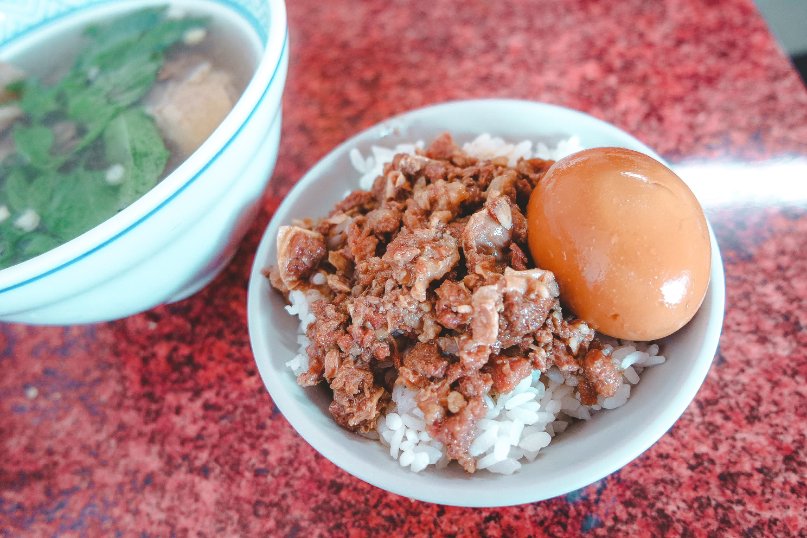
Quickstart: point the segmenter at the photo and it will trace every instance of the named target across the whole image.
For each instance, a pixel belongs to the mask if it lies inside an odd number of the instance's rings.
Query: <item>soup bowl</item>
[[[709,230],[712,253],[710,281],[706,297],[696,316],[682,329],[659,342],[665,363],[645,369],[629,400],[619,408],[596,413],[590,420],[577,422],[553,439],[533,462],[526,462],[512,475],[494,474],[484,470],[469,475],[455,462],[442,469],[430,467],[416,474],[391,458],[388,447],[339,427],[328,412],[331,396],[323,386],[302,388],[286,364],[298,354],[298,319],[288,314],[284,298],[272,289],[263,271],[277,261],[276,241],[279,228],[303,217],[323,217],[348,191],[357,189],[360,175],[354,168],[355,148],[363,155],[371,155],[372,146],[390,147],[422,140],[427,143],[443,132],[450,132],[458,142],[467,142],[485,132],[512,142],[527,140],[551,145],[575,135],[583,147],[622,146],[659,158],[650,148],[616,127],[582,113],[557,106],[516,100],[478,100],[453,102],[416,110],[380,123],[345,142],[317,163],[288,194],[266,229],[255,258],[248,292],[248,319],[251,344],[260,374],[275,404],[301,436],[326,458],[360,479],[391,492],[419,500],[452,505],[485,507],[520,504],[550,498],[581,488],[621,468],[655,443],[675,422],[695,396],[710,367],[722,327],[725,287],[723,268],[714,234]]]
[[[0,61],[23,56],[37,44],[55,40],[74,29],[142,7],[168,4],[172,9],[200,12],[211,18],[211,25],[224,24],[237,30],[242,51],[236,61],[245,62],[252,75],[232,109],[209,137],[182,163],[142,197],[107,220],[75,238],[33,258],[0,270],[0,321],[40,324],[78,324],[116,319],[189,296],[209,283],[228,263],[257,211],[259,201],[272,172],[277,158],[281,123],[281,101],[287,72],[288,50],[286,10],[282,0],[214,0],[130,1],[82,0],[24,3],[1,0],[0,5]]]

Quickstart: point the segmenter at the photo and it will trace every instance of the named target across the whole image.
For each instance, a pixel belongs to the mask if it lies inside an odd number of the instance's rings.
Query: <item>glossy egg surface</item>
[[[533,191],[528,206],[528,238],[531,254],[539,267],[553,271],[560,285],[562,303],[602,333],[618,338],[633,340],[654,340],[672,334],[692,318],[702,303],[709,282],[711,251],[708,227],[701,206],[687,185],[665,165],[642,153],[621,148],[593,148],[576,153],[556,162]]]

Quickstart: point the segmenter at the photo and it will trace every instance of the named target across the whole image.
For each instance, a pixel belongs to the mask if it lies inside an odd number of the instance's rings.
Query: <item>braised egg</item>
[[[622,148],[595,148],[578,152],[555,162],[532,192],[527,211],[529,248],[537,266],[553,271],[560,286],[562,303],[602,333],[617,338],[642,341],[653,340],[672,334],[692,319],[703,301],[709,281],[711,254],[710,236],[703,210],[687,185],[669,168],[645,154]]]

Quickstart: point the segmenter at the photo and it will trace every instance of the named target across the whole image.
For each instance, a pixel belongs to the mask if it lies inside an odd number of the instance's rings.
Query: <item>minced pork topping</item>
[[[336,205],[326,218],[281,227],[278,237],[278,262],[267,274],[273,287],[288,297],[289,290],[317,291],[311,310],[317,321],[307,327],[309,368],[296,379],[303,387],[326,383],[334,395],[329,410],[339,425],[357,432],[372,432],[391,403],[391,390],[397,382],[416,392],[429,434],[445,446],[446,455],[473,473],[476,463],[467,451],[477,431],[476,422],[485,416],[484,394],[505,394],[534,369],[543,372],[553,366],[579,379],[576,389],[583,404],[594,404],[599,396],[612,396],[621,383],[621,373],[601,350],[593,329],[581,320],[563,314],[553,273],[534,267],[527,246],[526,204],[533,189],[554,161],[524,158],[511,168],[506,159],[478,160],[463,152],[447,134],[415,154],[397,154],[368,191],[356,190]]]

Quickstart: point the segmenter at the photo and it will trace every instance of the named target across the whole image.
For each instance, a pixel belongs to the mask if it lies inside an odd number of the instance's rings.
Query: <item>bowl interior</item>
[[[724,294],[723,268],[714,235],[711,282],[702,308],[686,327],[663,341],[662,350],[668,362],[645,371],[641,383],[633,388],[630,400],[621,408],[596,414],[590,421],[578,423],[554,439],[533,463],[525,463],[515,475],[503,476],[482,471],[469,476],[457,465],[415,473],[399,466],[380,443],[367,440],[340,428],[328,415],[329,396],[325,390],[298,387],[290,370],[283,364],[296,354],[297,319],[285,313],[283,299],[271,290],[260,270],[275,263],[277,228],[297,217],[321,217],[349,190],[356,189],[359,175],[350,163],[348,152],[355,147],[367,156],[372,145],[392,147],[400,143],[422,140],[427,143],[442,132],[449,132],[461,143],[485,132],[513,141],[528,140],[550,143],[573,135],[578,136],[583,147],[621,146],[656,155],[636,139],[610,125],[582,113],[540,103],[506,100],[480,100],[448,103],[410,112],[382,123],[345,142],[313,167],[284,200],[267,228],[256,256],[250,279],[248,317],[253,350],[261,376],[274,401],[295,429],[319,452],[346,471],[385,490],[424,501],[463,506],[500,506],[536,501],[567,493],[600,479],[634,459],[662,436],[683,412],[702,383],[714,355],[722,323]]]

